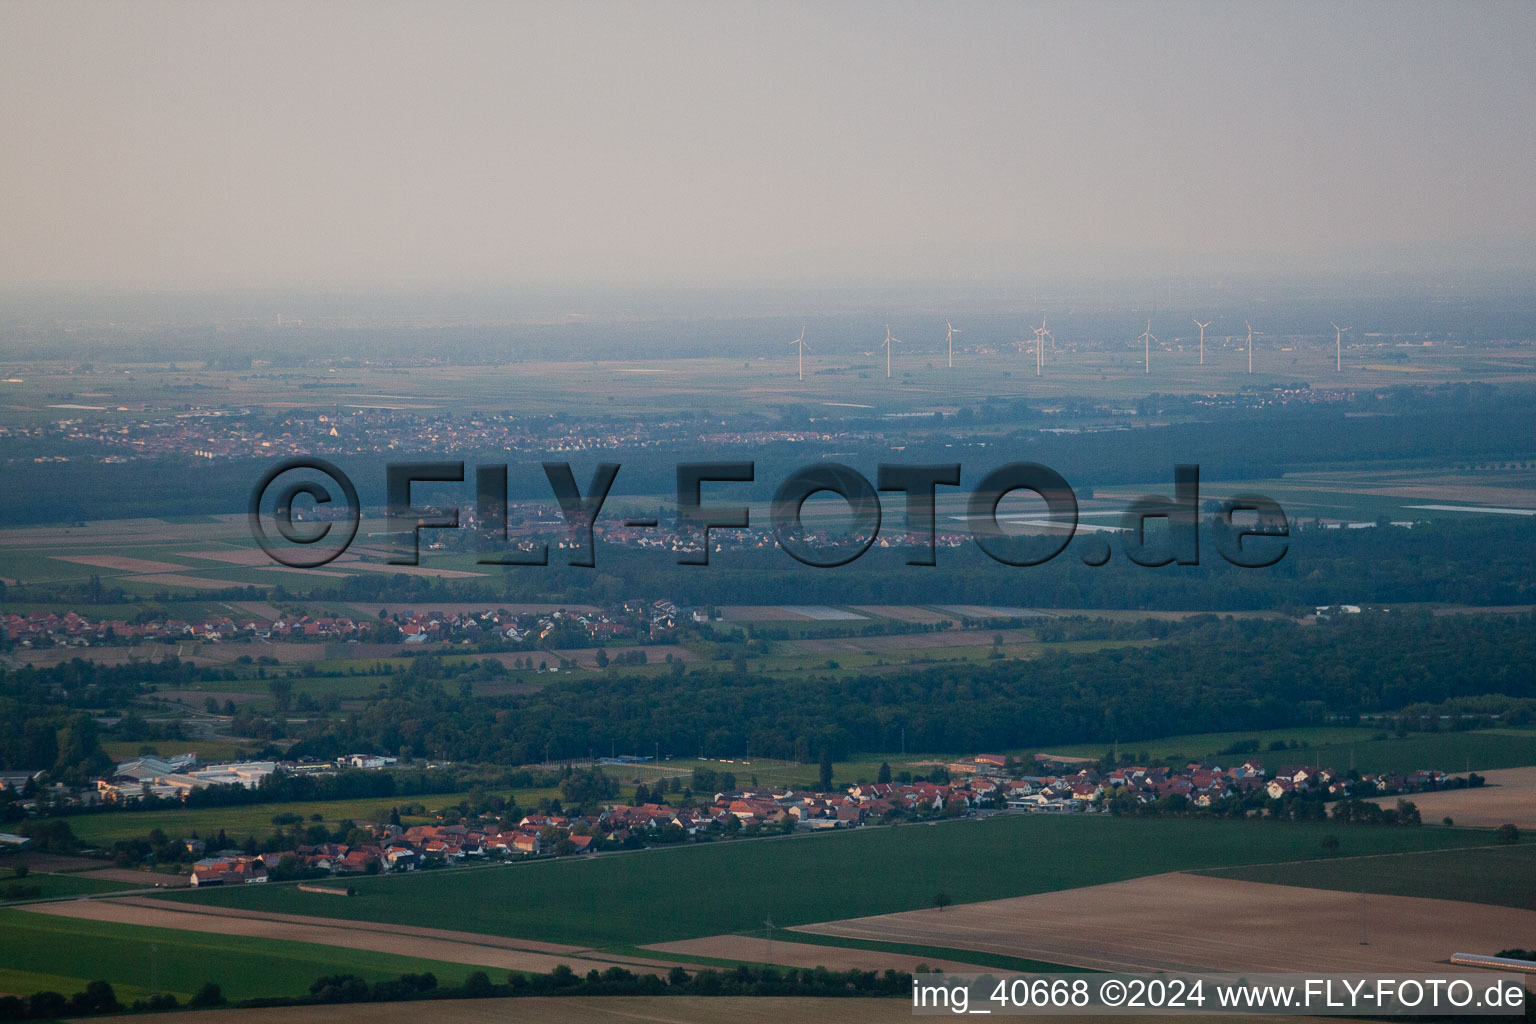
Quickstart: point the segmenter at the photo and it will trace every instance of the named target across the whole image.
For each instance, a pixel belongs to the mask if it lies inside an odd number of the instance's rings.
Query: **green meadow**
[[[7,902],[2,895],[5,888],[16,885],[40,889],[38,895],[26,899],[45,899],[59,897],[91,895],[127,890],[134,887],[126,883],[92,878],[76,874],[46,874],[32,871],[24,878],[17,878],[13,869],[0,875],[0,902]]]
[[[216,983],[229,1000],[304,994],[317,977],[350,972],[372,982],[395,978],[401,974],[432,971],[443,985],[458,984],[474,967],[382,953],[284,940],[262,939],[75,919],[13,910],[0,911],[0,991],[25,995],[48,989],[70,996],[98,978],[112,984],[120,1002],[146,997],[153,991],[173,993],[184,1001],[209,981]]]
[[[1308,859],[1322,855],[1321,836],[1339,832],[1343,853],[1359,855],[1480,845],[1489,841],[1484,831],[1446,828],[1347,828],[1274,822],[1134,819],[1005,815],[986,819],[862,829],[844,833],[700,844],[628,854],[357,879],[355,899],[330,901],[285,884],[166,894],[163,898],[260,910],[392,923],[447,926],[500,935],[596,947],[643,944],[761,928],[764,918],[786,926],[928,907],[940,891],[963,903],[1078,887],[1169,871]]]

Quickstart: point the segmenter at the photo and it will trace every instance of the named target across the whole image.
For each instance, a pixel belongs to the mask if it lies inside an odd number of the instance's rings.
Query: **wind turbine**
[[[964,332],[954,328],[948,319],[946,319],[947,333],[948,357],[948,368],[952,368],[953,364],[953,348],[952,344],[953,334],[962,333]]]
[[[887,355],[887,377],[891,378],[891,355],[894,343],[900,343],[900,339],[894,338],[891,333],[889,324],[887,324],[887,335],[885,340],[881,345],[886,349]]]
[[[804,340],[805,329],[803,325],[800,337],[788,343],[793,346],[798,345],[799,349],[798,357],[799,361],[799,379],[803,382],[803,354],[807,347]]]
[[[1043,348],[1045,336],[1049,333],[1046,328],[1046,318],[1043,314],[1041,327],[1032,329],[1035,336],[1036,341],[1035,345],[1037,357],[1037,376],[1041,375],[1043,367]]]
[[[1204,336],[1205,330],[1212,322],[1206,322],[1202,323],[1195,319],[1194,322],[1200,329],[1200,365],[1203,365],[1204,359]]]
[[[1147,322],[1147,327],[1140,339],[1144,341],[1144,373],[1150,373],[1150,340],[1158,340],[1150,331],[1150,318]]]
[[[1253,352],[1253,338],[1257,335],[1262,336],[1264,332],[1258,332],[1254,331],[1249,322],[1245,320],[1245,324],[1248,332],[1246,345],[1248,354],[1248,373],[1252,374]]]
[[[1341,338],[1343,333],[1353,328],[1349,327],[1341,327],[1330,320],[1331,325],[1336,329],[1336,372],[1341,372]]]

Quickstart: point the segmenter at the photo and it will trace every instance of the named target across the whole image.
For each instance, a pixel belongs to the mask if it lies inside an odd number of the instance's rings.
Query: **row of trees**
[[[459,986],[441,986],[433,973],[405,973],[397,979],[373,982],[349,973],[319,977],[304,996],[255,998],[234,1004],[242,1008],[303,1005],[403,1001],[421,999],[481,998],[537,995],[582,996],[643,995],[853,997],[900,997],[909,995],[914,977],[907,972],[837,971],[742,965],[734,969],[689,971],[676,966],[663,978],[655,974],[639,975],[617,965],[601,972],[595,968],[582,975],[562,963],[547,973],[512,972],[501,985],[493,982],[485,971],[472,971]],[[158,994],[125,1007],[108,981],[96,980],[71,998],[48,990],[26,997],[0,996],[0,1021],[101,1015],[125,1012],[160,1012],[177,1009],[181,1004],[173,994]],[[185,1005],[190,1008],[208,1008],[227,1004],[219,986],[209,981]]]

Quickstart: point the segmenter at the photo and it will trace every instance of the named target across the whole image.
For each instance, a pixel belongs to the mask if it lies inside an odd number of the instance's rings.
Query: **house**
[[[195,887],[241,884],[264,883],[268,881],[266,867],[259,857],[229,857],[225,858],[206,858],[195,862],[190,878],[190,884]]]

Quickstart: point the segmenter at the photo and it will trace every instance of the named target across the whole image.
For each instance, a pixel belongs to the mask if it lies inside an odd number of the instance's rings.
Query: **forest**
[[[1291,622],[1196,617],[1153,645],[961,665],[793,675],[676,667],[669,674],[647,677],[602,674],[553,683],[532,694],[477,699],[442,684],[430,658],[394,680],[387,695],[343,720],[314,723],[291,753],[323,757],[360,749],[407,755],[454,751],[457,758],[515,765],[611,749],[720,757],[753,755],[811,763],[826,753],[841,760],[853,752],[908,750],[957,753],[1083,742],[1129,742],[1179,733],[1229,731],[1356,720],[1359,715],[1488,694],[1520,698],[1536,697],[1536,633],[1531,616],[1450,616],[1395,612],[1349,616],[1304,627]]]

